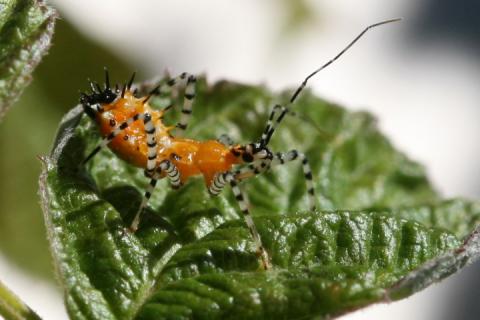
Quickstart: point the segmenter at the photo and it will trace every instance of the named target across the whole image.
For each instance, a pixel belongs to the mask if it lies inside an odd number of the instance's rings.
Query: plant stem
[[[41,320],[41,318],[31,309],[12,292],[0,281],[0,316],[2,316],[7,320]]]

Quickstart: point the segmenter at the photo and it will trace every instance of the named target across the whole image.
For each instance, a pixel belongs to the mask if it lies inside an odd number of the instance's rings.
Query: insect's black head
[[[82,92],[80,99],[80,103],[85,105],[102,104],[107,104],[113,102],[117,98],[118,94],[117,90],[105,86],[103,90],[97,83],[90,82],[92,93],[86,94]]]
[[[102,104],[108,104],[112,102],[117,98],[118,95],[119,94],[110,88],[107,88],[99,92],[94,92],[90,94],[81,94],[80,100],[80,104],[81,103],[85,105]]]
[[[106,88],[103,90],[97,91],[93,91],[91,94],[81,93],[80,98],[80,102],[84,108],[87,115],[93,118],[95,115],[95,110],[91,107],[97,104],[100,105],[108,104],[114,101],[118,97],[118,93],[110,88]]]
[[[95,82],[89,81],[91,93],[81,93],[80,98],[80,102],[83,106],[85,111],[92,119],[95,115],[95,111],[91,106],[98,105],[102,105],[111,103],[118,97],[120,93],[117,86],[115,89],[110,87],[110,84],[108,71],[105,67],[105,83],[103,89],[99,84]]]

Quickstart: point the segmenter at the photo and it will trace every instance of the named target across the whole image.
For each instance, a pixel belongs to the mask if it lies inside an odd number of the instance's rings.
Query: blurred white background
[[[342,58],[311,81],[308,85],[319,95],[353,109],[367,109],[378,117],[379,125],[397,147],[426,166],[431,180],[445,197],[462,196],[480,199],[480,182],[477,165],[480,161],[479,127],[480,75],[478,56],[480,40],[479,23],[462,28],[468,19],[463,19],[462,12],[468,17],[480,13],[480,7],[472,1],[465,1],[465,7],[459,4],[450,12],[448,8],[454,1],[406,0],[366,0],[358,2],[344,0],[304,1],[307,19],[292,29],[285,21],[292,20],[289,1],[221,0],[118,1],[110,0],[97,1],[51,0],[51,4],[60,10],[61,16],[72,23],[89,37],[116,50],[119,55],[134,63],[145,75],[158,75],[166,68],[173,72],[206,73],[211,81],[223,78],[251,83],[264,83],[276,90],[297,86],[305,76],[339,52],[353,37],[369,24],[388,18],[403,17],[403,22],[385,26],[370,32]],[[387,306],[379,305],[348,315],[343,319],[448,319],[457,305],[452,297],[473,294],[466,291],[465,285],[480,277],[479,264],[410,298]],[[65,319],[61,296],[51,285],[29,278],[0,259],[0,274],[7,274],[6,283],[46,319]]]

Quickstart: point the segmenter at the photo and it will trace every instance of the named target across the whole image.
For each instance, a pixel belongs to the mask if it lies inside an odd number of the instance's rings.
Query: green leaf
[[[56,15],[55,11],[43,3],[43,1],[33,0],[0,0],[0,121],[10,105],[14,103],[23,90],[29,83],[31,79],[31,74],[50,46]]]
[[[13,293],[0,281],[0,316],[7,320],[38,320],[41,318],[24,303]]]
[[[274,266],[272,271],[260,271],[255,249],[231,192],[227,191],[218,197],[209,197],[201,179],[193,179],[179,190],[170,190],[165,180],[160,183],[152,197],[138,232],[133,235],[124,231],[135,214],[147,183],[142,171],[122,162],[108,150],[101,151],[85,169],[79,163],[99,140],[98,131],[78,106],[72,109],[61,123],[51,155],[43,158],[45,168],[40,180],[42,204],[58,276],[66,293],[67,310],[73,319],[163,319],[326,318],[339,315],[373,303],[403,298],[449,275],[478,256],[479,239],[472,229],[480,221],[480,204],[463,200],[441,200],[429,183],[422,167],[399,152],[379,133],[371,115],[361,112],[350,112],[321,100],[306,92],[294,107],[300,116],[287,118],[281,125],[271,145],[273,151],[303,150],[311,160],[319,212],[307,212],[304,181],[299,164],[280,167],[244,183],[251,201],[254,219]],[[286,100],[285,95],[274,96],[264,88],[219,81],[211,87],[201,78],[194,107],[194,117],[188,135],[200,139],[212,139],[228,132],[238,142],[254,142],[262,132],[271,105]],[[159,107],[165,102],[154,98],[152,103]]]

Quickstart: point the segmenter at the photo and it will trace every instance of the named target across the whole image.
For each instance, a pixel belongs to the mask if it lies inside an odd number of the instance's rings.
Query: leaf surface
[[[76,107],[62,120],[51,155],[44,157],[45,168],[40,180],[42,202],[57,272],[66,293],[67,308],[72,319],[203,319],[286,318],[291,319],[326,318],[339,315],[378,302],[403,298],[447,276],[478,256],[478,237],[473,229],[480,219],[480,204],[464,200],[441,200],[429,183],[423,168],[396,150],[377,129],[373,117],[363,112],[350,112],[317,98],[306,92],[295,106],[298,117],[291,117],[281,124],[270,145],[273,151],[301,150],[306,153],[312,164],[319,211],[306,212],[305,185],[299,164],[280,167],[244,183],[251,201],[254,219],[266,248],[272,257],[274,269],[268,272],[260,271],[255,249],[231,192],[227,191],[215,199],[209,196],[201,179],[193,179],[179,190],[171,190],[163,180],[154,192],[138,232],[133,235],[125,231],[137,209],[147,182],[141,171],[116,158],[109,150],[101,151],[85,169],[79,163],[99,140],[97,129]],[[187,134],[197,139],[213,139],[227,132],[238,142],[254,142],[261,134],[271,105],[286,100],[284,95],[273,96],[265,88],[222,82],[209,86],[201,79],[194,108],[194,118]],[[161,99],[153,99],[152,103],[160,107],[166,103]]]

